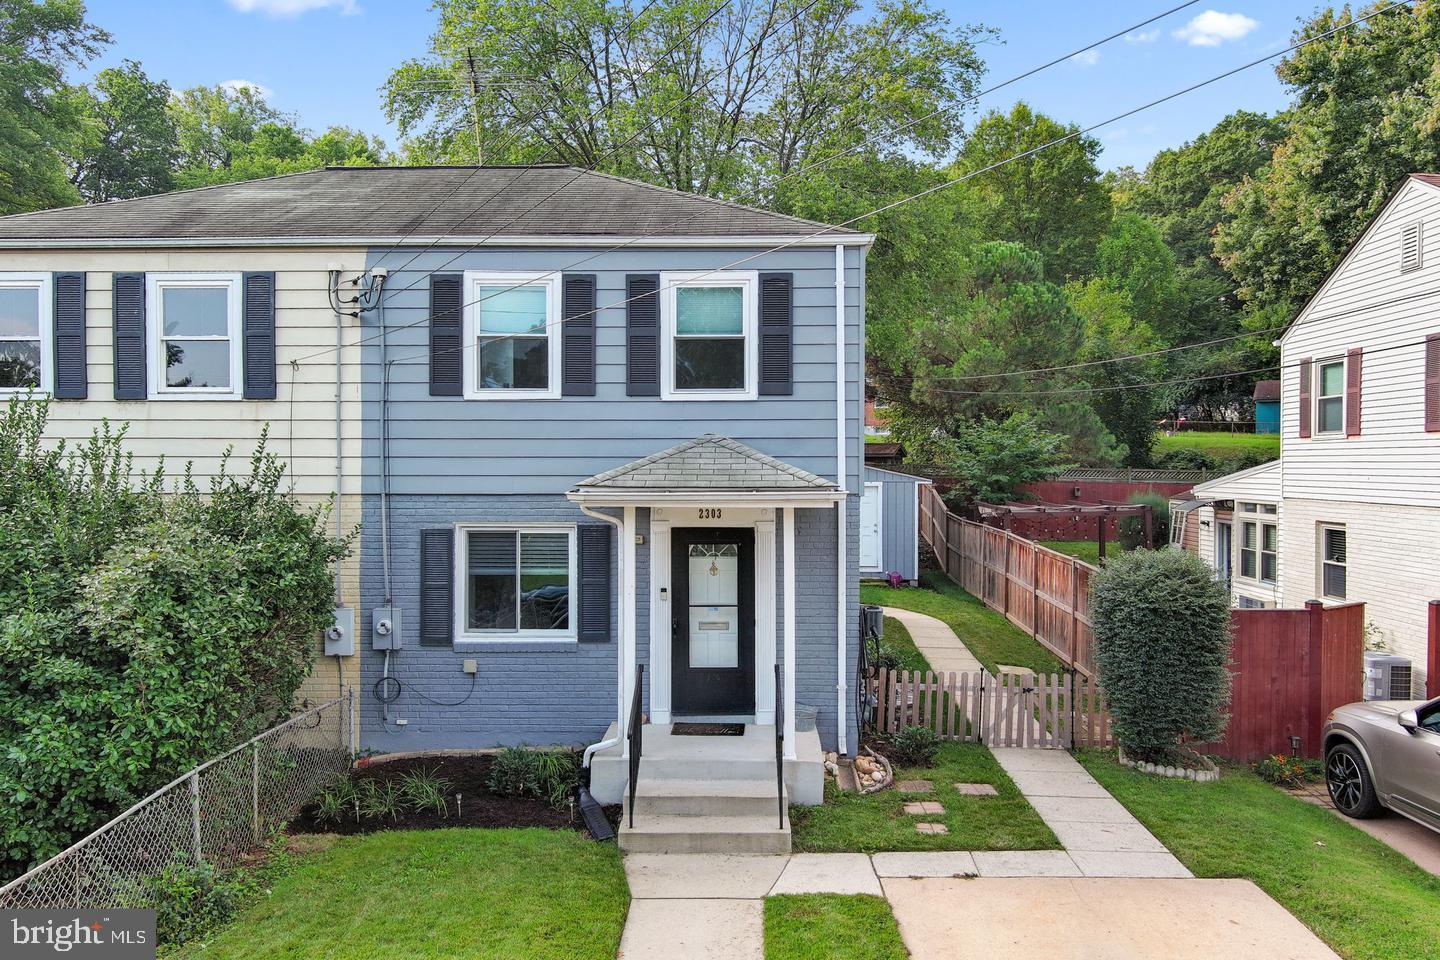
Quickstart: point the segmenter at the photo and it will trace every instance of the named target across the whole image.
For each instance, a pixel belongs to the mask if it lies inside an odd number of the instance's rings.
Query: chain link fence
[[[310,709],[182,775],[75,844],[0,888],[0,909],[143,908],[156,906],[156,881],[165,871],[206,865],[222,871],[237,865],[320,790],[349,770],[352,760],[350,739],[353,690]]]

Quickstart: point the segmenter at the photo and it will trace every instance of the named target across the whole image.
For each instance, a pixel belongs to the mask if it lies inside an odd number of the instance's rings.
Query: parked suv
[[[1324,726],[1325,772],[1329,794],[1337,809],[1351,818],[1370,818],[1387,808],[1440,832],[1440,698],[1426,702],[1406,701],[1374,701],[1348,704],[1333,711]]]

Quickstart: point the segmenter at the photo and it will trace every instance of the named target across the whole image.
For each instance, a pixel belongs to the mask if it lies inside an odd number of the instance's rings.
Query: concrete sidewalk
[[[960,673],[984,671],[982,664],[957,636],[949,625],[934,617],[899,608],[882,607],[885,616],[893,618],[904,624],[916,646],[937,673]]]

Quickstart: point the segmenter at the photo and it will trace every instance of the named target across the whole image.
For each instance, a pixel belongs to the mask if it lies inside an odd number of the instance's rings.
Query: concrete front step
[[[659,815],[700,816],[778,816],[779,808],[778,788],[773,778],[769,781],[736,779],[695,779],[657,778],[646,780],[642,777],[638,784],[635,800],[636,818]],[[630,804],[628,792],[624,800],[624,810],[628,817]]]
[[[767,816],[716,816],[664,814],[641,816],[637,814],[634,827],[630,828],[628,817],[622,822],[618,838],[620,848],[626,852],[679,854],[702,853],[757,854],[789,854],[791,849],[790,825],[787,815],[783,828],[779,826],[778,813]]]

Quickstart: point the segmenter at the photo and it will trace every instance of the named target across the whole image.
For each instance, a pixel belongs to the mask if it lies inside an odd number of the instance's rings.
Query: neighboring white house
[[[1371,641],[1412,660],[1417,694],[1423,687],[1427,650],[1426,604],[1440,597],[1440,175],[1415,174],[1404,181],[1278,341],[1282,352],[1282,460],[1197,485],[1190,523],[1198,525],[1198,552],[1223,574],[1228,571],[1237,605],[1272,604],[1293,608],[1312,598],[1331,603],[1364,601]]]

